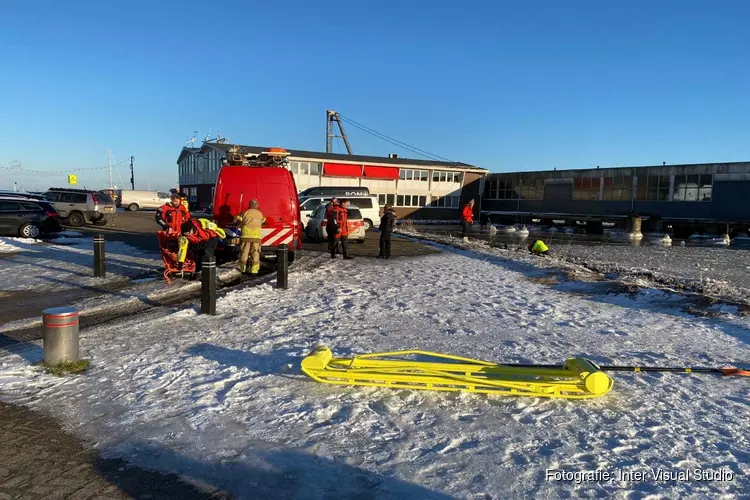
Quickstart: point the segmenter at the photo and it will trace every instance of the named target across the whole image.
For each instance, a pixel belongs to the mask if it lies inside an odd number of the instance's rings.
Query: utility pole
[[[348,153],[350,156],[352,154],[352,150],[341,121],[339,113],[331,110],[327,110],[326,141],[326,153],[332,153],[332,140],[335,138],[339,138],[343,139],[345,145]],[[332,122],[336,122],[340,135],[335,135],[333,132]]]
[[[109,148],[107,151],[108,155],[109,173],[109,188],[111,189],[113,188],[112,167],[112,156],[111,151]]]
[[[131,185],[131,189],[135,191],[134,184],[134,156],[131,156],[130,161],[131,180],[130,178]]]

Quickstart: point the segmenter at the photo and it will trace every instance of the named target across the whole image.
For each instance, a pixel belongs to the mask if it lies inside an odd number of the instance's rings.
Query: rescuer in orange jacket
[[[157,210],[155,217],[156,222],[166,231],[170,234],[179,235],[182,224],[191,219],[191,215],[181,202],[181,196],[177,193],[173,193],[170,197],[170,202],[166,203]]]
[[[331,250],[331,258],[335,258],[339,244],[340,244],[344,259],[349,260],[353,258],[349,255],[348,248],[348,237],[349,233],[348,224],[348,208],[350,204],[348,200],[341,200],[341,203],[337,206],[332,206],[330,209],[330,213],[329,220],[334,219],[336,226],[334,238],[334,243]]]
[[[461,226],[462,224],[462,237],[465,242],[468,242],[468,233],[470,229],[474,222],[473,219],[473,214],[474,200],[472,199],[465,205],[462,211]]]
[[[188,244],[192,250],[193,255],[196,265],[196,272],[200,271],[202,267],[202,261],[205,254],[211,255],[215,252],[219,239],[225,237],[226,233],[214,223],[206,219],[192,219],[183,223],[180,229],[181,235],[179,239],[178,258],[178,270],[182,270],[182,266],[187,254]]]

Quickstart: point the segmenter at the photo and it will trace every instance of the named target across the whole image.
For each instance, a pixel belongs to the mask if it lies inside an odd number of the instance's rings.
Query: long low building
[[[377,195],[381,205],[389,203],[395,206],[397,217],[442,220],[458,220],[461,206],[471,199],[476,199],[478,211],[482,180],[489,172],[485,169],[459,162],[445,162],[400,158],[395,155],[383,157],[325,153],[308,151],[288,150],[290,154],[288,166],[294,176],[298,190],[321,186],[337,186],[368,187],[371,194]],[[187,193],[191,202],[199,206],[208,205],[212,202],[215,185],[222,161],[234,144],[207,142],[199,148],[184,147],[177,159],[180,189]],[[264,151],[266,147],[237,145],[245,152],[255,154]]]
[[[482,205],[482,219],[495,221],[508,220],[525,220],[530,217],[587,220],[623,219],[632,213],[675,224],[744,224],[750,222],[750,206],[743,197],[750,195],[750,162],[695,164],[543,171],[535,172],[494,173],[487,176],[484,183]]]

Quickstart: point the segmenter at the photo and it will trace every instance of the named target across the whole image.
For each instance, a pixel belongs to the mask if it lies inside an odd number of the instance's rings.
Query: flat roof
[[[353,155],[288,149],[284,148],[289,152],[291,157],[339,161],[357,163],[371,163],[404,166],[402,165],[416,166],[451,168],[459,168],[465,170],[473,170],[479,172],[488,172],[488,170],[483,168],[460,162],[414,159],[401,157],[395,158],[364,155]],[[235,146],[245,150],[249,153],[258,153],[268,150],[268,147],[242,145],[238,144],[214,143],[206,143],[198,150],[202,152],[205,147],[208,147],[225,152]],[[195,148],[188,148],[184,147],[178,158],[178,163],[185,152],[192,153],[197,152]]]

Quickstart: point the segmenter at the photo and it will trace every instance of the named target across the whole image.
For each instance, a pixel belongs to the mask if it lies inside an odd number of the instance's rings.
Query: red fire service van
[[[213,203],[213,220],[227,232],[227,238],[224,250],[233,253],[239,252],[240,233],[234,220],[237,215],[247,209],[252,198],[258,200],[260,210],[266,218],[266,223],[262,229],[261,256],[275,255],[276,246],[287,244],[289,251],[289,263],[293,262],[296,250],[300,250],[302,241],[299,203],[296,185],[291,172],[285,167],[289,153],[280,148],[272,148],[257,155],[247,154],[236,146],[228,152],[226,160],[219,173],[216,185]]]

